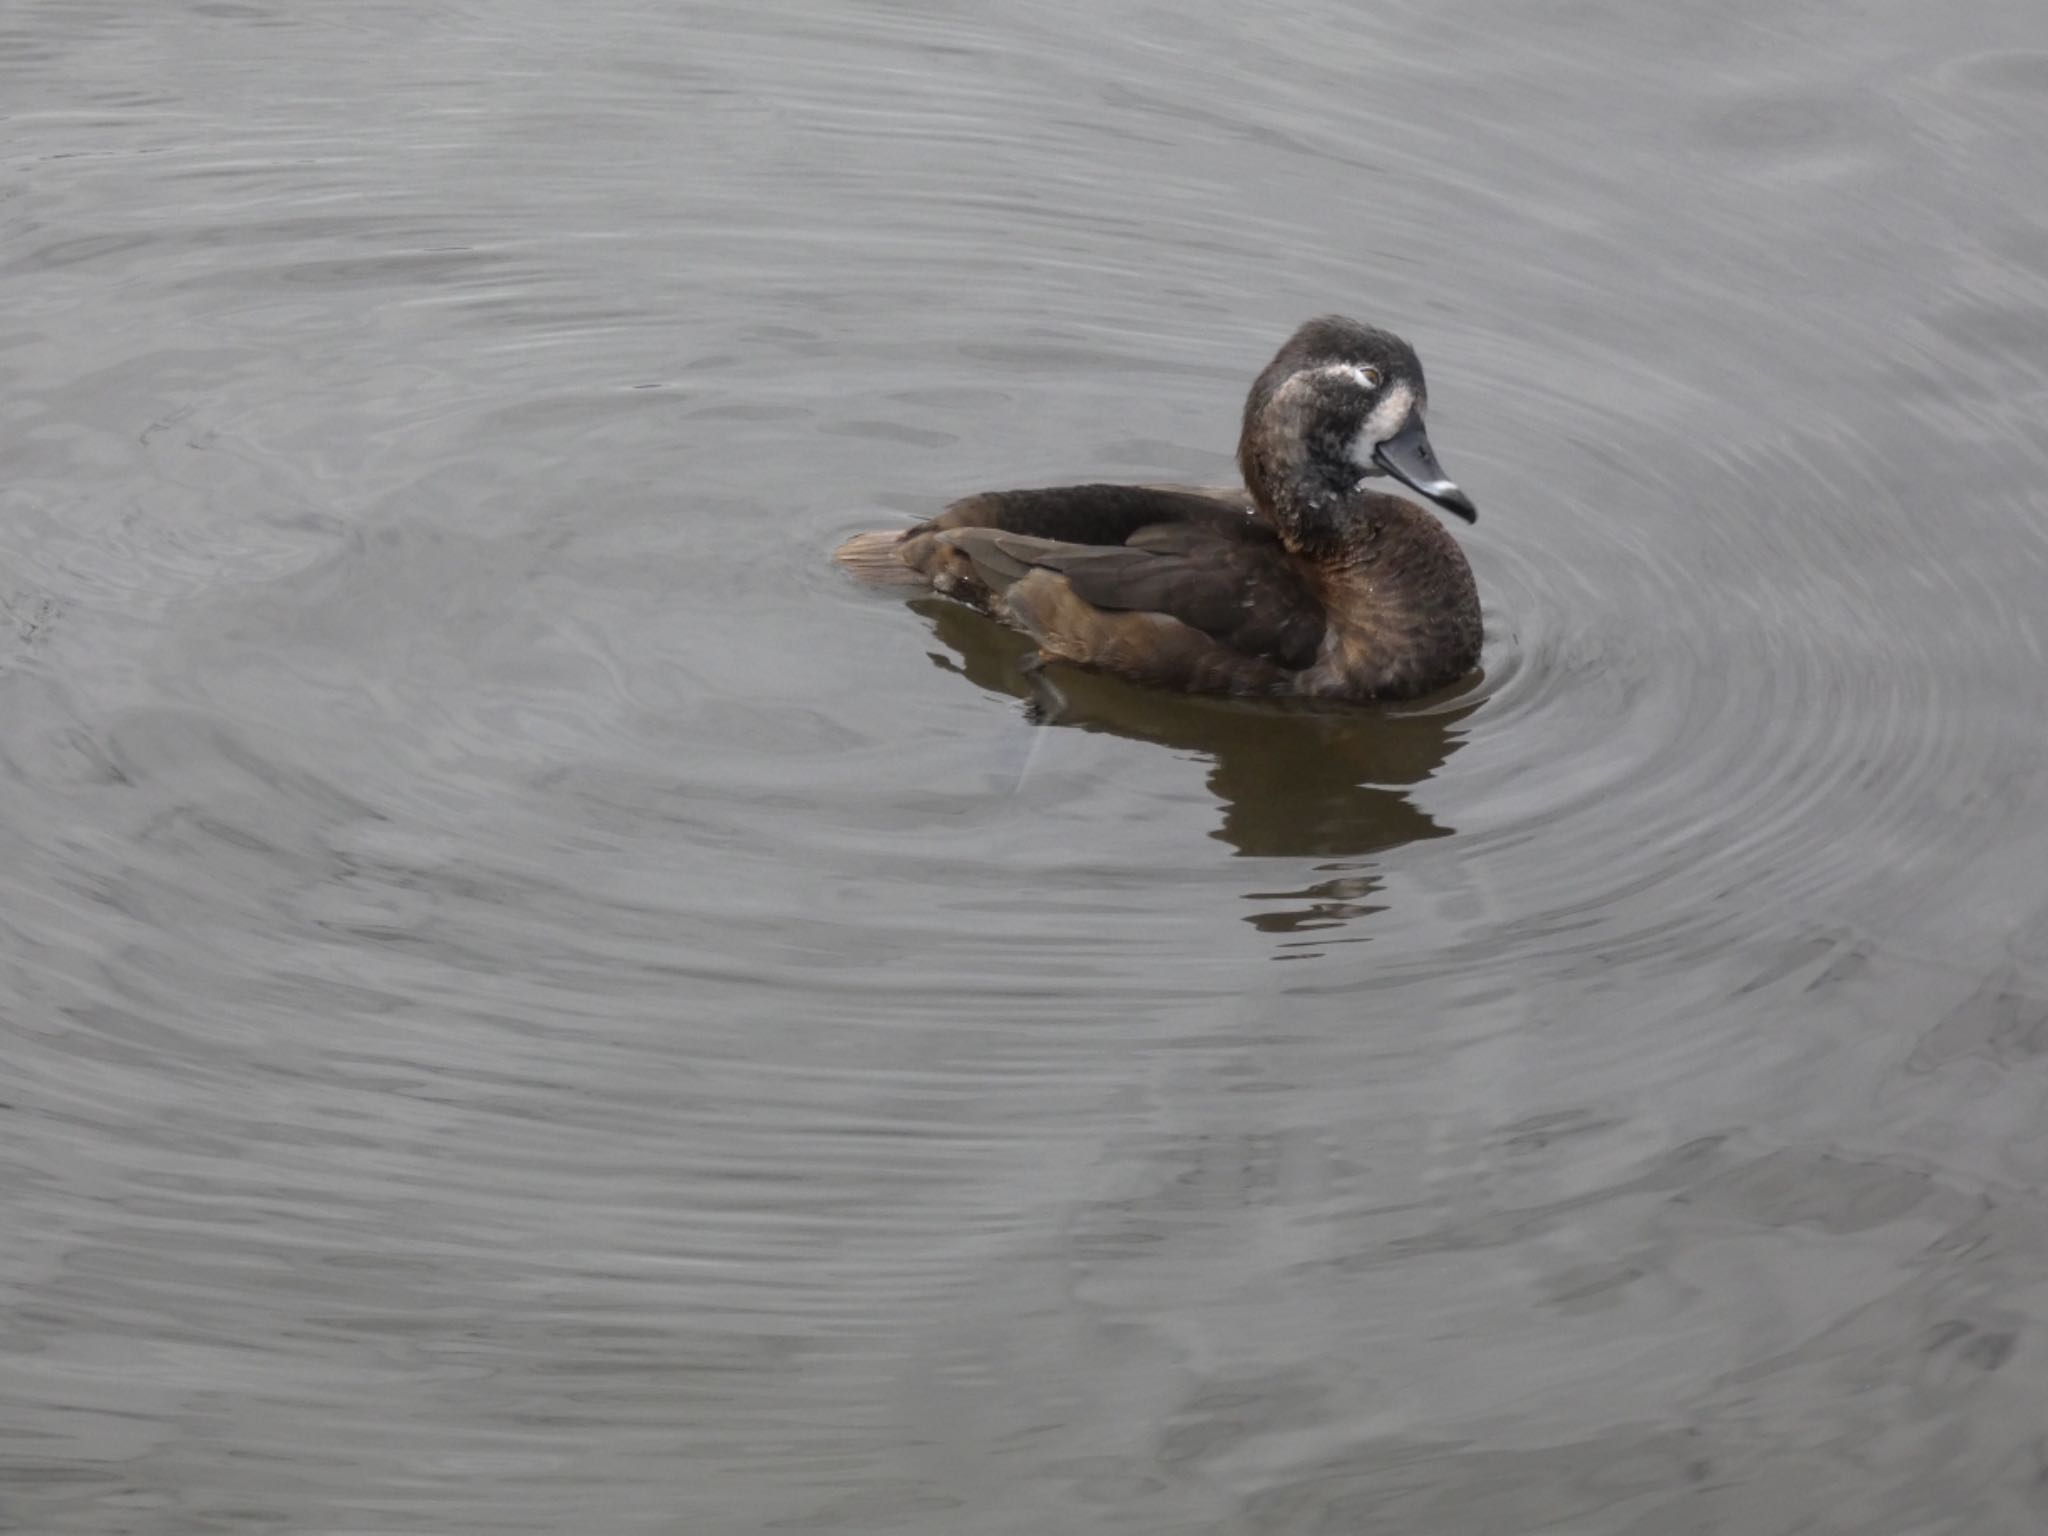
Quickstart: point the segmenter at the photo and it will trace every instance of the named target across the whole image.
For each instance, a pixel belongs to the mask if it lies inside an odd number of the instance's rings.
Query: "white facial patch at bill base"
[[[1370,465],[1374,448],[1396,434],[1408,420],[1417,405],[1413,387],[1405,382],[1396,382],[1388,388],[1383,398],[1377,403],[1360,428],[1353,441],[1351,451],[1354,461],[1362,465]]]

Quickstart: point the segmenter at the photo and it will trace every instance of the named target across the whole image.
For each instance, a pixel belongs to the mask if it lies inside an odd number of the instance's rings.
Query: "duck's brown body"
[[[1253,388],[1239,452],[1249,492],[1101,485],[981,494],[956,502],[936,518],[908,530],[856,535],[838,551],[839,560],[868,577],[918,582],[983,610],[1034,639],[1042,657],[1104,670],[1153,686],[1190,692],[1364,700],[1412,698],[1455,681],[1477,665],[1482,637],[1477,590],[1462,551],[1434,515],[1411,501],[1366,490],[1350,453],[1376,402],[1401,379],[1414,404],[1397,414],[1402,429],[1420,441],[1421,372],[1399,340],[1344,321],[1322,321],[1303,328]],[[1330,360],[1332,330],[1338,342],[1373,360],[1362,364]],[[1469,512],[1469,503],[1447,482],[1427,482],[1447,504]],[[1345,369],[1381,382],[1373,391],[1345,377]]]

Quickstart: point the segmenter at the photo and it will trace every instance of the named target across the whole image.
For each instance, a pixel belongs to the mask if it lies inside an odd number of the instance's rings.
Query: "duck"
[[[1470,524],[1477,521],[1476,505],[1442,472],[1426,431],[1427,391],[1418,354],[1396,334],[1337,314],[1302,323],[1254,380],[1245,404],[1237,453],[1243,488],[1091,484],[970,494],[913,527],[853,534],[835,551],[839,564],[868,581],[921,587],[974,608],[1031,639],[1033,668],[1062,663],[1181,693],[1358,702],[1411,700],[1454,684],[1478,667],[1484,635],[1477,585],[1463,551],[1438,516],[1414,501],[1368,484],[1388,478]]]

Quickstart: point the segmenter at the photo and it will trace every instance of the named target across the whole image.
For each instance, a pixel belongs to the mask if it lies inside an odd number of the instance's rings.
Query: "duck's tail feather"
[[[875,583],[911,587],[927,585],[927,577],[903,560],[905,530],[881,530],[857,533],[846,539],[835,551],[835,559],[859,579]]]

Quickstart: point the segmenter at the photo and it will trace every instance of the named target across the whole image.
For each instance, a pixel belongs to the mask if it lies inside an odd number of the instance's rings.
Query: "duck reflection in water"
[[[1448,836],[1453,830],[1417,806],[1405,789],[1430,778],[1462,743],[1462,723],[1477,707],[1477,678],[1417,711],[1364,706],[1340,709],[1174,695],[1077,669],[1058,669],[1056,704],[1049,708],[1044,676],[1031,668],[1032,641],[954,602],[921,597],[911,602],[950,654],[932,653],[933,662],[994,693],[1022,700],[1041,725],[1108,733],[1198,755],[1210,764],[1206,785],[1221,805],[1221,825],[1211,834],[1246,857],[1330,860],[1316,881],[1299,890],[1253,890],[1246,896],[1265,908],[1245,920],[1264,931],[1298,936],[1344,924],[1378,911],[1376,857],[1408,844]]]

